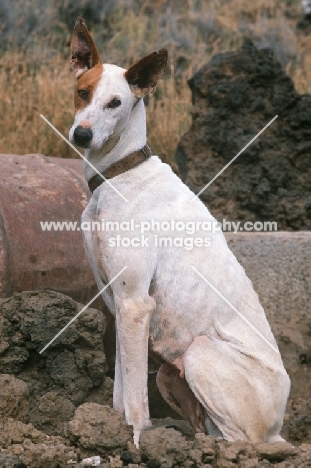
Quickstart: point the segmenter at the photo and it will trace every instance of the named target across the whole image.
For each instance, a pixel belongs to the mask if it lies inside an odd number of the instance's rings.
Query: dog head
[[[74,123],[69,133],[69,138],[72,143],[81,147],[99,149],[110,138],[120,136],[128,124],[133,107],[137,100],[154,91],[159,80],[165,72],[167,61],[167,49],[162,49],[147,56],[126,70],[115,65],[101,63],[99,53],[83,19],[79,17],[76,22],[71,41],[71,65],[77,77],[75,96],[75,118]]]

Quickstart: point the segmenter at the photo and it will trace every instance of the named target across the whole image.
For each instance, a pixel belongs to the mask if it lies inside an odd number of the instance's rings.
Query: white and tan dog
[[[143,97],[153,90],[166,69],[167,51],[163,49],[147,56],[127,70],[114,65],[101,63],[97,49],[82,18],[77,19],[71,42],[72,56],[71,63],[77,77],[75,100],[75,120],[69,135],[71,142],[84,148],[87,160],[110,181],[103,181],[93,168],[85,163],[85,175],[93,194],[83,214],[83,221],[91,223],[104,220],[119,221],[135,220],[135,229],[147,221],[167,221],[165,236],[179,240],[173,244],[157,245],[159,234],[153,229],[137,248],[137,230],[127,232],[131,245],[111,243],[111,231],[84,231],[85,250],[100,290],[126,266],[125,270],[103,293],[104,300],[116,319],[117,341],[113,405],[134,428],[134,442],[138,446],[140,432],[150,424],[147,391],[147,368],[148,350],[162,362],[156,381],[163,396],[172,407],[190,422],[195,431],[205,432],[231,441],[242,439],[253,442],[271,442],[282,440],[280,435],[290,382],[263,309],[244,270],[228,247],[221,231],[208,233],[210,242],[206,244],[206,232],[198,227],[196,240],[188,249],[188,232],[174,230],[172,222],[216,222],[199,198],[190,203],[194,195],[158,156],[149,156],[146,141],[146,118]],[[209,282],[201,278],[192,266]],[[219,291],[226,301],[214,291]]]

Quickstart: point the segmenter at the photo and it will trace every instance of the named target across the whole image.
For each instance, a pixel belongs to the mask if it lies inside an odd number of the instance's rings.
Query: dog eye
[[[120,106],[121,104],[121,100],[116,98],[115,98],[106,106],[109,108],[115,108]]]
[[[79,97],[84,100],[87,100],[88,96],[88,92],[85,90],[78,90],[77,92]]]

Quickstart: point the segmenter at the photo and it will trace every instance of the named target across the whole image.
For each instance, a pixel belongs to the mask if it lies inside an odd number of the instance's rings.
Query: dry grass
[[[163,46],[169,49],[170,61],[167,76],[160,84],[155,95],[150,97],[147,103],[148,141],[152,148],[166,161],[172,163],[176,147],[181,135],[188,129],[191,123],[191,97],[186,80],[216,52],[236,49],[241,41],[242,36],[246,34],[254,38],[256,44],[260,46],[272,46],[279,59],[293,79],[297,90],[302,93],[311,92],[311,61],[309,53],[311,42],[309,36],[297,37],[295,30],[297,7],[289,1],[275,0],[260,0],[253,2],[246,0],[210,0],[208,9],[204,0],[188,0],[176,9],[175,3],[170,4],[165,0],[150,0],[142,3],[137,11],[117,7],[109,17],[110,27],[113,32],[101,45],[99,49],[107,51],[103,61],[113,62],[125,67],[147,53]],[[41,112],[66,136],[71,125],[73,114],[73,95],[74,77],[70,69],[68,60],[64,58],[69,53],[68,48],[60,50],[51,57],[50,49],[42,47],[40,53],[5,51],[0,58],[0,84],[3,96],[0,102],[0,111],[2,118],[0,152],[22,154],[34,152],[63,157],[77,157],[76,153],[71,149],[39,118]],[[100,37],[102,25],[94,27],[95,37]]]
[[[0,153],[24,154],[29,153],[41,153],[47,155],[71,158],[79,157],[40,117],[41,113],[61,132],[67,137],[68,131],[72,124],[73,118],[73,98],[74,76],[69,67],[68,62],[60,58],[47,61],[35,71],[31,62],[25,62],[25,58],[17,54],[10,54],[9,57],[12,62],[9,66],[5,55],[0,62],[0,87],[4,91],[3,98],[0,102],[0,112],[2,116],[4,132],[1,138]],[[180,136],[190,127],[190,107],[191,97],[185,78],[179,86],[183,88],[183,92],[178,91],[173,72],[169,78],[160,84],[155,96],[150,96],[147,103],[148,129],[148,142],[155,152],[162,155],[164,160],[172,160]]]
[[[72,78],[67,65],[63,60],[59,58],[41,65],[36,69],[30,60],[16,53],[11,53],[7,56],[3,56],[0,62],[0,84],[4,97],[0,102],[0,110],[4,123],[5,132],[1,139],[0,152],[20,154],[37,152],[48,155],[67,157],[75,157],[74,151],[70,149],[66,143],[54,134],[52,130],[46,125],[40,117],[40,113],[46,116],[61,132],[66,133],[73,116],[72,105]]]

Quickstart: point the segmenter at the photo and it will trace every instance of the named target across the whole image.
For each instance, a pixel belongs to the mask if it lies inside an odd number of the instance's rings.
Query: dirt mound
[[[107,368],[103,347],[103,338],[105,330],[105,319],[99,311],[88,309],[42,354],[38,353],[73,316],[83,307],[64,295],[48,291],[21,293],[3,301],[0,306],[0,468],[55,468],[91,466],[81,462],[93,456],[101,457],[101,467],[114,468],[145,466],[150,468],[167,467],[199,467],[210,466],[228,468],[236,466],[242,468],[277,466],[308,467],[311,463],[311,414],[310,391],[307,382],[310,370],[308,359],[311,349],[311,335],[308,321],[290,323],[280,317],[273,326],[287,369],[291,374],[295,394],[291,396],[282,435],[290,442],[301,445],[294,447],[289,443],[262,444],[256,445],[241,441],[233,443],[217,440],[202,434],[195,435],[186,421],[170,419],[153,419],[153,426],[142,433],[139,451],[134,446],[132,440],[132,428],[127,426],[122,416],[111,407],[112,380],[104,374]],[[299,387],[307,399],[300,398]]]
[[[191,128],[182,138],[177,150],[176,159],[183,180],[196,193],[204,187],[276,114],[280,117],[202,193],[201,198],[218,220],[277,221],[279,230],[311,229],[311,187],[310,183],[311,165],[311,95],[300,95],[295,91],[293,83],[275,59],[271,50],[258,50],[248,38],[238,51],[215,55],[209,63],[201,68],[189,81],[194,106],[192,111],[193,121]]]
[[[291,416],[289,419],[288,423],[285,424],[284,431],[287,435],[288,439],[292,440],[295,443],[300,442],[306,442],[311,444],[311,399],[306,400],[302,399],[298,399],[290,403],[291,404],[290,408]]]
[[[62,433],[59,424],[61,419],[60,408],[64,416],[72,415],[75,407],[87,401],[95,401],[102,404],[111,403],[112,380],[104,375],[107,369],[103,345],[103,337],[105,329],[105,319],[102,313],[94,309],[88,309],[40,355],[40,351],[83,307],[68,297],[56,292],[44,291],[42,292],[23,292],[3,301],[0,305],[0,373],[13,375],[19,380],[15,382],[14,391],[10,391],[10,382],[7,381],[8,377],[2,377],[5,386],[11,393],[11,400],[15,391],[16,397],[27,390],[18,387],[17,383],[23,381],[28,385],[30,410],[28,418],[50,434]],[[27,418],[21,418],[27,423]]]
[[[122,415],[108,406],[105,406],[94,403],[85,403],[76,410],[74,417],[69,424],[69,435],[70,439],[86,451],[85,456],[91,450],[95,451],[101,455],[106,456],[120,453],[127,442],[133,437],[132,428],[127,425]]]
[[[27,384],[23,381],[15,378],[14,376],[7,374],[0,374],[0,420],[3,420],[9,417],[12,417],[21,421],[28,417],[27,416],[29,411],[29,392]]]
[[[150,468],[170,468],[174,467],[201,468],[210,466],[221,468],[248,468],[276,466],[280,468],[291,467],[305,467],[310,466],[311,458],[311,444],[304,444],[299,447],[294,447],[290,444],[285,442],[277,442],[270,444],[261,444],[257,445],[242,441],[228,442],[198,433],[191,440],[174,429],[162,427],[147,430],[142,433],[141,439],[140,450],[135,449],[131,441],[116,437],[118,443],[122,440],[120,447],[111,447],[108,455],[98,455],[103,453],[103,443],[98,436],[92,441],[86,430],[91,428],[91,434],[96,435],[93,431],[95,427],[93,413],[84,431],[85,437],[82,443],[83,447],[74,447],[59,437],[49,437],[37,430],[33,426],[10,420],[1,426],[7,433],[5,437],[0,437],[0,443],[2,450],[0,457],[0,463],[1,467],[54,468],[80,468],[84,466],[96,466],[82,462],[82,457],[89,458],[96,453],[101,462],[100,467],[111,468],[133,467],[144,466]],[[112,409],[108,420],[104,421],[108,433],[110,421],[114,426],[115,418]]]
[[[77,458],[77,452],[76,448],[70,446],[59,437],[49,436],[38,430],[31,424],[26,424],[9,418],[8,420],[0,423],[0,445],[1,449],[0,456],[0,467],[12,467],[23,468],[23,465],[19,467],[19,463],[23,463],[27,468],[56,468],[68,460]]]

